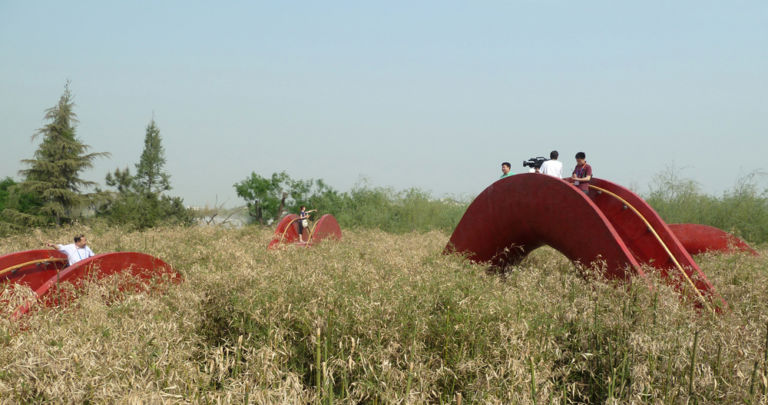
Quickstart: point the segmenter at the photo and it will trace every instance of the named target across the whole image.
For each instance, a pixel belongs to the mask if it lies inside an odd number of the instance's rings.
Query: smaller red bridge
[[[338,240],[342,240],[342,233],[339,225],[334,216],[330,214],[326,214],[309,227],[304,229],[304,233],[302,236],[303,242],[299,242],[298,223],[299,217],[295,214],[289,214],[282,218],[277,225],[273,238],[267,246],[268,249],[275,249],[281,246],[292,245],[296,245],[304,247],[308,247],[325,239],[330,238]]]
[[[48,306],[63,304],[67,299],[56,293],[61,282],[68,282],[79,288],[85,280],[100,279],[115,274],[129,274],[142,283],[149,284],[152,280],[178,282],[183,278],[171,266],[156,257],[136,252],[120,252],[100,254],[80,261],[66,268],[67,256],[54,249],[23,251],[0,256],[0,283],[10,283],[18,285],[25,285],[32,289],[38,299]],[[30,311],[32,305],[28,303],[17,308],[10,318],[16,319]]]

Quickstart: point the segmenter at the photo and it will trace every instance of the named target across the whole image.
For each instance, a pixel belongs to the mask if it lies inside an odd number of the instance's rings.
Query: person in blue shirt
[[[312,210],[306,211],[306,206],[302,205],[300,209],[298,224],[299,242],[302,243],[304,242],[303,237],[303,233],[304,229],[309,227],[309,214],[318,210]]]

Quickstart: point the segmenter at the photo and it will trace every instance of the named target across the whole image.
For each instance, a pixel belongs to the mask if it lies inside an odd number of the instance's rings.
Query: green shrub
[[[191,225],[194,221],[193,213],[183,205],[181,198],[149,193],[121,193],[117,198],[99,211],[99,216],[105,218],[110,225],[124,225],[130,228],[143,229],[154,227],[160,225]]]
[[[330,187],[322,180],[297,180],[290,178],[285,172],[273,173],[270,178],[253,173],[246,179],[235,185],[236,193],[247,202],[249,212],[254,221],[262,224],[271,218],[276,219],[287,212],[298,212],[300,206],[305,205],[310,209],[317,209],[319,214],[333,214],[343,228],[363,228],[378,229],[395,233],[436,230],[451,231],[457,224],[467,207],[468,203],[451,199],[435,199],[428,192],[415,188],[400,191],[387,187],[371,187],[365,184],[356,186],[350,192],[339,192]]]
[[[702,192],[698,183],[692,180],[678,177],[672,169],[657,176],[646,199],[667,223],[693,223],[709,225],[731,232],[753,243],[768,243],[768,189],[759,190],[760,173],[753,173],[738,180],[735,186],[720,197],[708,195]]]
[[[469,204],[451,199],[435,199],[427,192],[414,188],[398,192],[391,188],[373,188],[362,186],[353,189],[348,193],[344,193],[334,199],[328,199],[320,198],[310,201],[311,207],[319,209],[321,213],[331,213],[336,217],[342,227],[349,228],[363,228],[378,229],[389,232],[396,233],[436,230],[452,231],[455,227]]]

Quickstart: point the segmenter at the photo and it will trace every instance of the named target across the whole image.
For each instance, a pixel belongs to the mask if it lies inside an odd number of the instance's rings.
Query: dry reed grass
[[[0,401],[4,403],[30,402],[379,403],[693,403],[765,403],[768,396],[766,349],[768,328],[768,251],[762,249],[763,257],[705,255],[698,258],[707,275],[732,308],[716,318],[699,312],[662,283],[652,290],[642,281],[628,287],[584,280],[559,253],[542,248],[520,265],[500,275],[440,253],[449,235],[439,232],[394,235],[376,231],[346,231],[344,241],[325,243],[310,249],[264,250],[271,231],[258,228],[230,229],[199,227],[158,229],[130,234],[112,228],[44,230],[0,240],[0,253],[41,247],[41,242],[85,231],[97,252],[136,250],[161,257],[185,274],[186,281],[163,294],[152,292],[119,295],[114,279],[90,283],[67,308],[41,309],[19,324],[0,319]],[[3,291],[3,315],[30,291]]]

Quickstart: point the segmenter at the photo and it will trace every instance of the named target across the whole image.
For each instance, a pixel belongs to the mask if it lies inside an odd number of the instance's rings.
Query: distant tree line
[[[291,178],[286,172],[279,172],[267,177],[254,173],[234,186],[238,195],[246,201],[249,214],[255,224],[270,224],[288,213],[297,213],[301,205],[318,210],[320,214],[333,214],[343,228],[376,228],[389,232],[404,232],[438,230],[451,231],[457,224],[467,207],[467,202],[453,199],[435,199],[427,192],[414,188],[403,191],[397,191],[391,188],[369,186],[364,184],[353,187],[349,192],[341,192],[334,189],[320,179],[299,180]]]
[[[466,210],[469,201],[450,199],[435,199],[427,192],[417,189],[398,191],[388,188],[360,185],[347,192],[338,192],[321,180],[295,180],[283,171],[267,177],[254,173],[234,186],[238,195],[246,201],[249,213],[254,223],[270,224],[288,213],[297,213],[300,205],[318,209],[320,214],[329,213],[335,216],[343,228],[376,228],[390,232],[426,231],[436,229],[451,233]],[[645,198],[667,223],[694,223],[710,225],[735,234],[752,243],[768,243],[768,190],[759,188],[759,179],[768,175],[753,173],[740,179],[734,187],[720,196],[712,196],[703,192],[699,184],[692,180],[678,177],[674,168],[657,174]]]
[[[96,189],[92,192],[87,191],[97,184],[83,179],[81,173],[92,166],[96,158],[110,156],[107,152],[88,153],[90,146],[82,142],[76,135],[77,116],[74,111],[74,103],[68,82],[57,104],[45,111],[44,119],[48,122],[32,136],[33,141],[39,139],[40,143],[32,158],[21,161],[27,168],[20,171],[23,180],[17,182],[8,176],[0,182],[0,234],[22,230],[30,227],[68,224],[83,218],[88,214],[112,223],[144,228],[154,226],[160,223],[191,223],[193,217],[180,198],[167,196],[165,192],[171,189],[169,176],[164,170],[165,159],[159,130],[153,119],[147,127],[144,150],[136,167],[137,173],[133,176],[127,168],[107,174],[106,183],[115,191]]]

